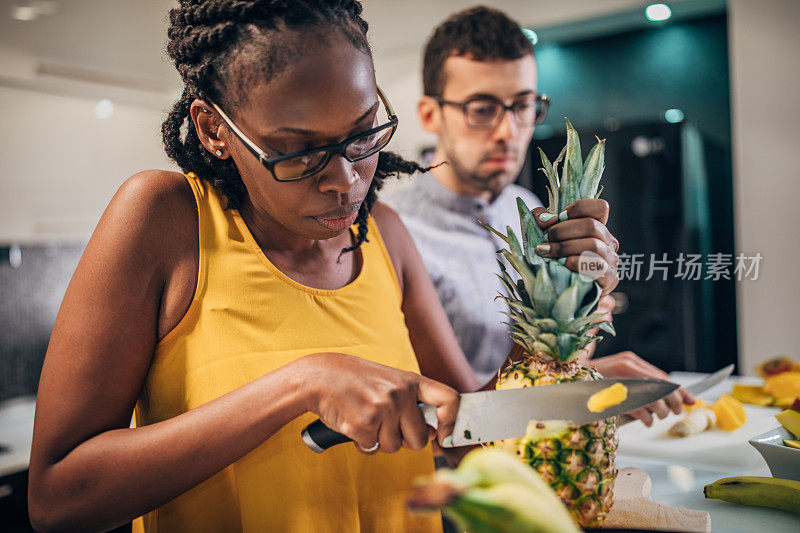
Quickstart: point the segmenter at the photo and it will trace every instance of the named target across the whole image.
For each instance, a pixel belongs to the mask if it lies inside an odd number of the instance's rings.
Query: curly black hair
[[[268,81],[286,68],[301,51],[286,36],[287,32],[324,28],[332,29],[359,50],[367,54],[371,53],[367,38],[368,23],[361,18],[362,6],[357,0],[180,0],[179,7],[170,9],[167,52],[181,75],[184,85],[182,96],[174,105],[162,125],[162,134],[166,153],[185,172],[192,172],[212,182],[227,198],[226,209],[238,209],[246,190],[233,160],[213,157],[202,145],[189,117],[191,103],[197,98],[217,103],[227,109],[233,108],[245,98],[247,87],[258,81]],[[355,244],[342,252],[355,251],[367,238],[367,220],[385,178],[427,170],[390,152],[381,152],[375,175],[355,222],[358,227]],[[181,130],[188,120],[185,136]]]
[[[445,61],[452,56],[467,56],[479,61],[484,61],[500,59],[512,60],[533,54],[533,46],[518,24],[501,11],[483,6],[478,6],[454,14],[435,28],[424,49],[423,62],[423,89],[425,95],[441,97],[444,86],[444,76],[443,69]]]

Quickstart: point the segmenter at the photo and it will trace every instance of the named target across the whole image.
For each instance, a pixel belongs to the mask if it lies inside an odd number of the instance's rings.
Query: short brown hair
[[[533,53],[533,46],[530,40],[526,37],[518,23],[511,19],[504,13],[498,10],[483,6],[477,6],[454,14],[436,28],[425,46],[423,62],[423,93],[430,96],[441,96],[444,88],[444,81],[443,69],[446,59],[452,56],[469,56],[478,61],[502,59],[515,60]]]

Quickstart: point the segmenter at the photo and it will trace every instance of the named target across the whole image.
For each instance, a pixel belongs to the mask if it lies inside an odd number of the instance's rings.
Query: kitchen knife
[[[452,438],[452,446],[459,446],[484,443],[525,435],[530,420],[566,420],[576,425],[582,425],[628,412],[650,404],[666,396],[678,388],[677,384],[659,380],[631,378],[618,378],[593,381],[572,382],[507,390],[492,390],[461,394],[460,403]],[[349,442],[351,439],[328,428],[318,419],[305,428],[302,433],[303,440],[313,451],[320,453],[334,445]],[[587,400],[594,394],[617,383],[625,385],[627,389],[626,400],[599,413],[588,411]],[[426,421],[432,427],[438,426],[434,406],[419,404]]]
[[[697,395],[715,386],[725,380],[731,375],[735,365],[731,364],[711,374],[705,378],[684,388],[693,395]],[[621,426],[636,420],[636,419],[628,415],[623,415],[618,422],[618,426]]]
[[[725,380],[731,375],[734,368],[734,364],[731,364],[711,374],[707,377],[684,388],[693,395],[697,395],[715,386]]]

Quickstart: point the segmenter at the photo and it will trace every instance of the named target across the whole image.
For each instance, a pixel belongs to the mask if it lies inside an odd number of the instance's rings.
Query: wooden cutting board
[[[708,512],[685,509],[663,505],[649,500],[652,483],[650,478],[643,470],[628,467],[620,470],[614,484],[614,503],[604,523],[603,528],[631,528],[700,533],[710,533],[710,517]]]

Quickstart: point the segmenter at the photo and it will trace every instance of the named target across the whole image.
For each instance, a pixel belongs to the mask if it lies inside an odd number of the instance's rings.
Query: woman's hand
[[[619,242],[606,228],[609,212],[609,204],[603,199],[583,199],[573,203],[560,213],[549,213],[542,207],[533,208],[532,213],[539,226],[547,232],[549,242],[536,247],[536,253],[542,257],[555,258],[566,257],[566,266],[574,271],[578,271],[579,256],[585,252],[592,252],[601,258],[606,264],[605,272],[596,280],[602,288],[602,295],[607,295],[615,288],[619,281],[617,273],[619,258],[617,254]]]
[[[612,355],[590,360],[588,364],[596,367],[603,376],[609,378],[624,377],[649,378],[670,381],[669,376],[664,372],[653,365],[645,361],[629,350]],[[696,400],[694,396],[681,387],[665,398],[647,406],[636,410],[627,414],[642,421],[648,428],[653,422],[653,413],[662,419],[668,415],[670,410],[676,414],[680,414],[683,404],[693,404]]]
[[[397,369],[345,354],[328,353],[313,355],[303,358],[308,369],[309,411],[316,413],[326,426],[351,438],[362,453],[393,453],[403,447],[420,451],[432,437],[438,437],[439,442],[452,433],[460,398],[458,392],[446,385],[414,373]],[[427,425],[418,406],[418,401],[437,407],[438,429],[435,431]]]

